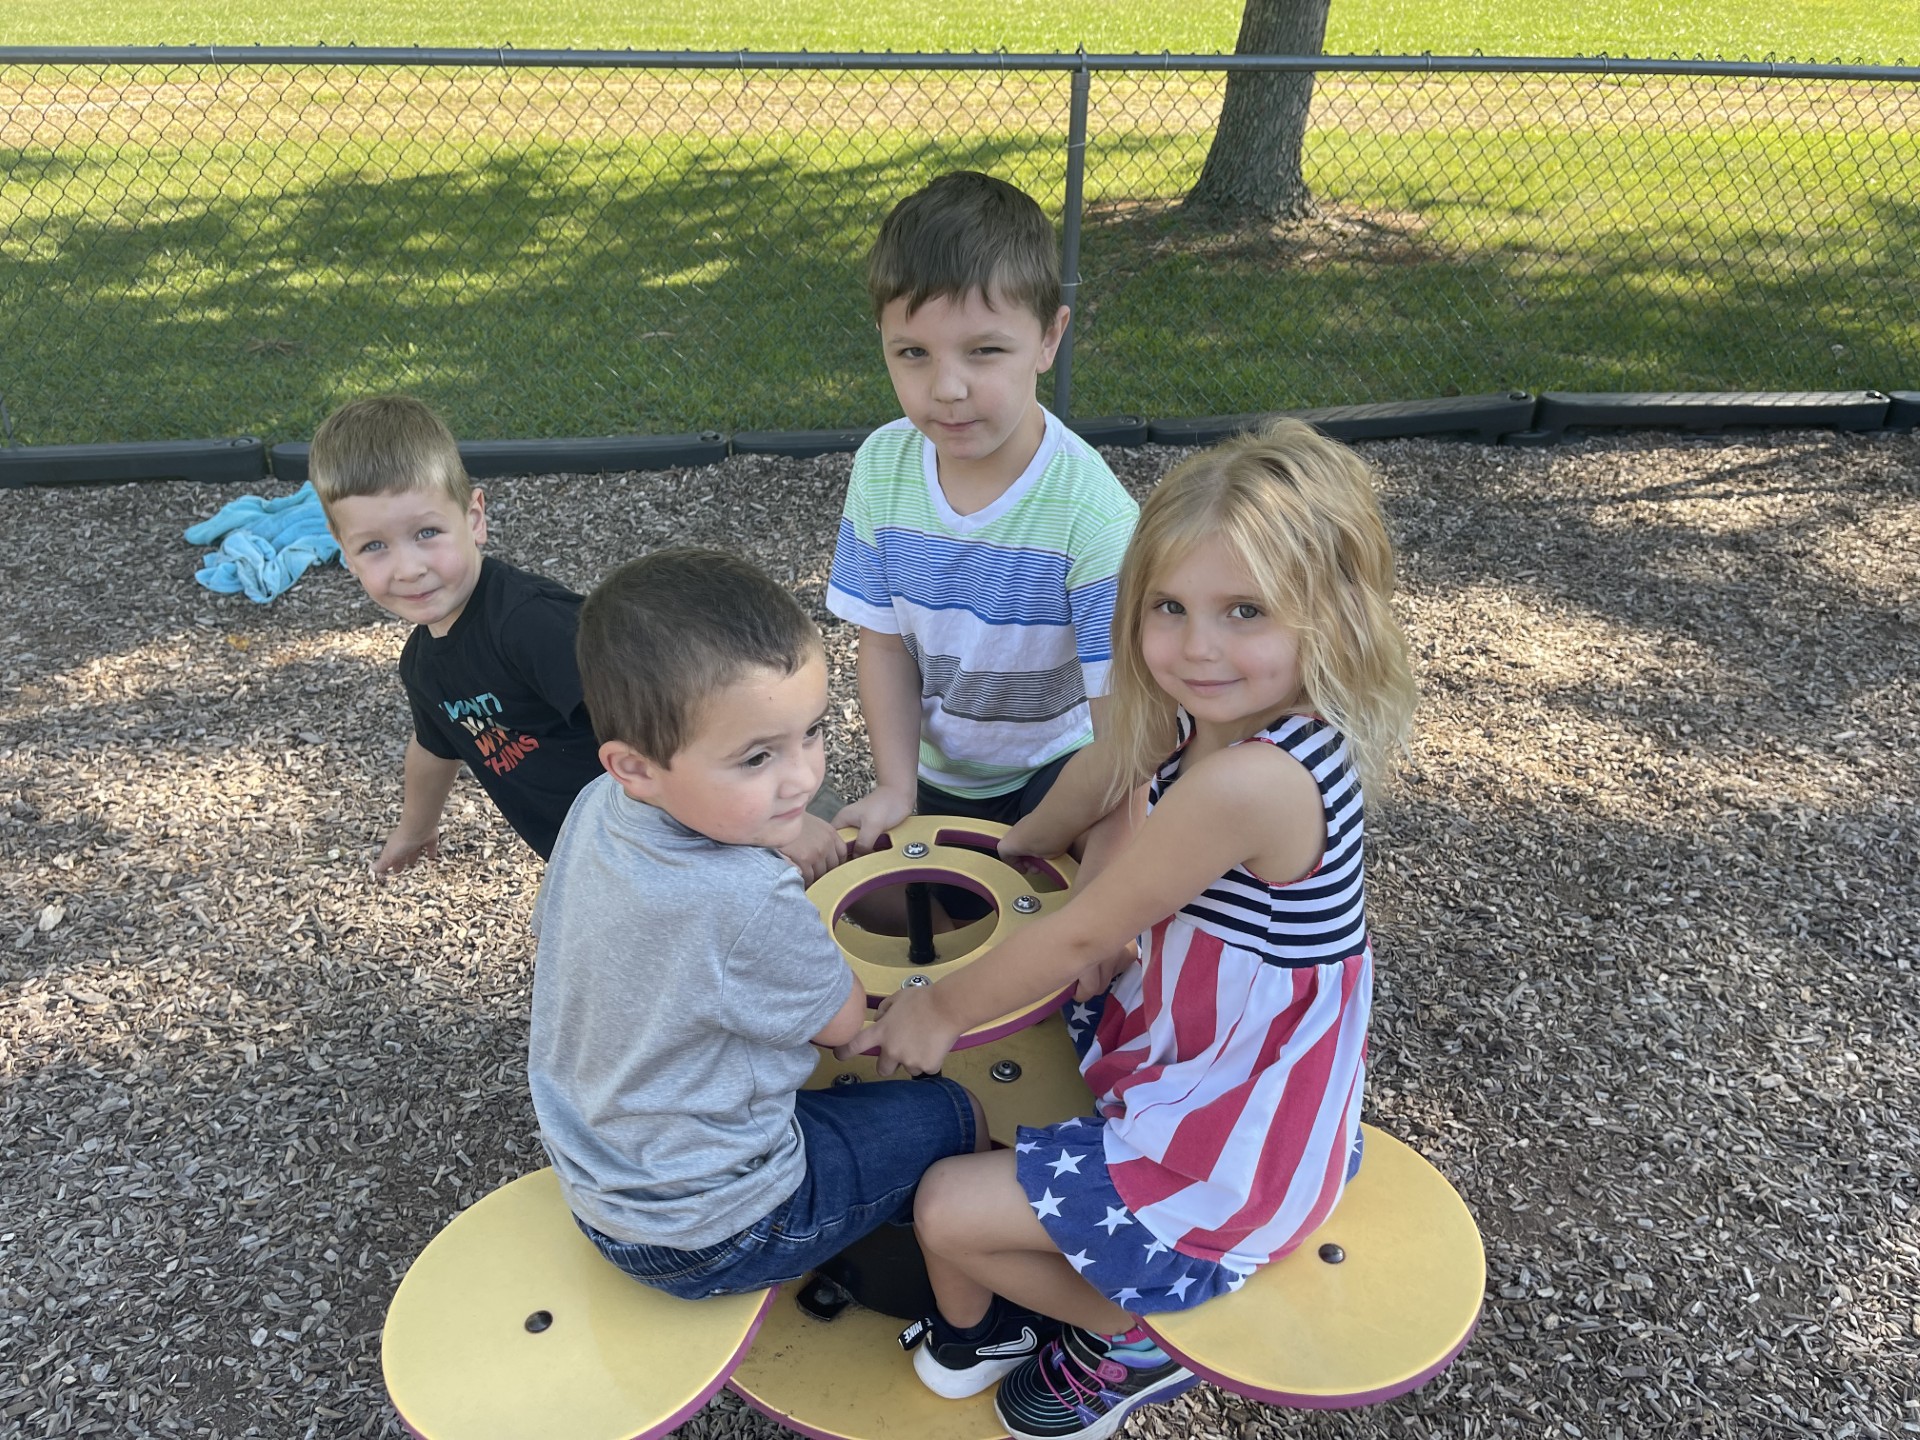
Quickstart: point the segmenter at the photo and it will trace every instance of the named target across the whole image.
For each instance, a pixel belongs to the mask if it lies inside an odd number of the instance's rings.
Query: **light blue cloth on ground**
[[[292,494],[270,500],[248,494],[231,502],[210,518],[185,530],[186,541],[203,545],[219,540],[219,550],[206,555],[195,580],[216,593],[243,593],[256,603],[266,603],[285,591],[309,566],[338,559],[341,549],[328,530],[324,510],[310,482]]]

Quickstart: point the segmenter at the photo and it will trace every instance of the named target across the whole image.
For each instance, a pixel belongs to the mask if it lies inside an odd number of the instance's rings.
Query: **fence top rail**
[[[706,70],[822,70],[1187,71],[1541,73],[1815,79],[1920,82],[1920,65],[1879,65],[1763,60],[1655,59],[1607,56],[1365,55],[1114,54],[1058,53],[681,51],[251,45],[245,46],[0,46],[0,66],[38,64],[277,66],[403,66],[595,68]]]

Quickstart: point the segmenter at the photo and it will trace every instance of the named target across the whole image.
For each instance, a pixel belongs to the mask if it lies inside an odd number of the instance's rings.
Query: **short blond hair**
[[[1141,630],[1155,581],[1205,540],[1220,540],[1246,566],[1258,596],[1274,616],[1296,632],[1305,708],[1342,732],[1364,788],[1385,782],[1407,741],[1416,694],[1402,632],[1390,606],[1395,561],[1375,490],[1375,473],[1354,451],[1297,420],[1284,420],[1259,433],[1239,436],[1177,465],[1147,498],[1120,571],[1113,625],[1113,679],[1108,721],[1132,777],[1150,776],[1171,750],[1175,740],[1174,703],[1153,679],[1142,654]]]
[[[325,508],[342,499],[438,489],[463,510],[471,503],[472,485],[452,433],[430,407],[410,396],[391,394],[355,399],[335,410],[316,431],[309,452],[309,478]]]

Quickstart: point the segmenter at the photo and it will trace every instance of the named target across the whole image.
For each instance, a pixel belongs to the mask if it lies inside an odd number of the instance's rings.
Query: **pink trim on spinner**
[[[1418,1388],[1447,1369],[1468,1344],[1477,1328],[1481,1307],[1457,1344],[1436,1362],[1409,1378],[1380,1388],[1343,1395],[1312,1395],[1269,1389],[1232,1379],[1210,1368],[1179,1349],[1152,1326],[1152,1316],[1142,1317],[1142,1323],[1163,1349],[1191,1371],[1223,1389],[1281,1407],[1306,1410],[1336,1410],[1355,1409],[1395,1399]]]

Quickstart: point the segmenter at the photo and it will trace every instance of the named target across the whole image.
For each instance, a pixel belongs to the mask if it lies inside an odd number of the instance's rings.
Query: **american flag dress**
[[[1290,1250],[1323,1222],[1340,1197],[1359,1145],[1373,966],[1364,914],[1362,794],[1343,736],[1318,717],[1290,716],[1241,743],[1273,743],[1303,764],[1318,785],[1328,834],[1322,858],[1310,875],[1275,885],[1238,866],[1140,938],[1142,959],[1113,982],[1083,1055],[1080,1069],[1097,1098],[1108,1178],[1128,1210],[1147,1231],[1181,1254],[1244,1272]],[[1149,786],[1149,808],[1177,781],[1192,722],[1180,714],[1180,745]]]

